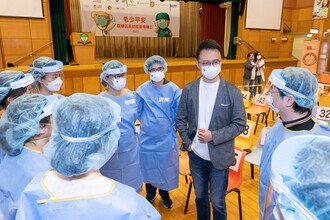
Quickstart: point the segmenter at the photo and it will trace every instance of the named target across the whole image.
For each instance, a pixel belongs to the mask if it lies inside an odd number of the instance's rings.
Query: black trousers
[[[156,194],[156,192],[157,188],[152,185],[148,183],[146,183],[146,189],[147,195],[155,196]],[[160,189],[159,188],[159,193],[162,198],[165,198],[169,196],[169,195],[168,191],[167,191]]]

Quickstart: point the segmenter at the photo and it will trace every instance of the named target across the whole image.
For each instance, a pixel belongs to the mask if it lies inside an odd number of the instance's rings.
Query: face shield
[[[282,76],[281,77],[281,73],[284,71],[280,69],[276,69],[274,70],[273,70],[269,78],[270,83],[285,93],[289,93],[288,94],[293,96],[294,97],[298,97],[306,99],[308,99],[308,97],[287,87],[286,86],[286,82]]]
[[[10,86],[12,90],[13,90],[26,87],[34,83],[34,79],[32,75],[33,74],[25,74],[24,77],[17,81],[10,83]]]
[[[326,171],[319,171],[323,169],[327,170],[330,166],[330,163],[328,159],[330,155],[330,137],[311,135],[302,135],[296,137],[290,138],[282,142],[276,149],[273,154],[271,165],[270,178],[268,185],[267,194],[263,214],[263,219],[327,219],[330,215],[330,179]],[[322,162],[322,167],[318,166]]]
[[[10,86],[12,90],[18,89],[21,88],[27,88],[25,94],[38,93],[39,93],[39,90],[37,86],[37,82],[34,78],[32,74],[28,73],[27,73],[23,75],[25,76],[24,77],[17,81],[10,83]]]
[[[111,68],[103,70],[100,77],[101,79],[101,83],[105,86],[109,85],[111,87],[116,90],[122,90],[126,85],[126,81],[127,67],[128,66],[124,65],[122,67],[116,68],[111,69]],[[106,81],[105,78],[111,76],[110,80]]]

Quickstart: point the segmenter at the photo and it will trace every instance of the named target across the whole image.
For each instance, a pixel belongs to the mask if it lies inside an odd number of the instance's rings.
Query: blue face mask
[[[103,18],[104,17],[99,17],[97,20],[97,24],[101,26],[106,26],[107,24],[107,19]]]
[[[167,26],[167,22],[166,21],[162,21],[159,23],[159,27],[162,29],[165,29]]]

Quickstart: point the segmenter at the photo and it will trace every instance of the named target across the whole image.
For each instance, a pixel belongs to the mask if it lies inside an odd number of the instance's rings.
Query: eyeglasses
[[[275,94],[273,93],[280,93],[280,90],[276,87],[277,86],[271,85],[266,93],[267,96],[269,93]]]
[[[208,68],[212,65],[215,67],[216,67],[220,66],[221,62],[221,60],[217,59],[216,59],[212,61],[206,60],[201,62],[197,62],[200,63],[203,67]]]
[[[152,68],[147,71],[151,72],[162,71],[164,70],[164,67],[158,67],[156,68]]]
[[[126,76],[126,73],[123,73],[123,74],[109,75],[107,76],[109,77],[112,76],[110,77],[117,78],[121,78]]]

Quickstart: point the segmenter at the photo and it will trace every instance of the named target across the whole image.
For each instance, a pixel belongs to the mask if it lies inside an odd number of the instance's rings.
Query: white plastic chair
[[[246,155],[245,160],[246,162],[250,163],[251,177],[251,179],[254,179],[254,166],[260,166],[260,162],[263,150],[264,144],[265,139],[270,127],[266,127],[264,128],[263,128],[260,134],[256,148],[250,153]]]

